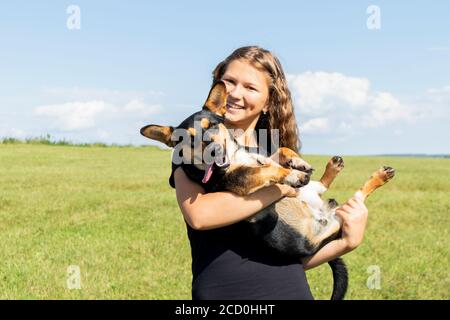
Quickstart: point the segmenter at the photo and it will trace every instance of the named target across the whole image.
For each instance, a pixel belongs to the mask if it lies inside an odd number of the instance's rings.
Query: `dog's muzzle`
[[[217,167],[223,170],[223,169],[227,169],[230,165],[230,161],[228,157],[228,156],[225,155],[225,156],[217,158],[215,158],[215,163]]]
[[[214,157],[215,161],[213,163],[209,164],[206,165],[204,176],[202,180],[202,183],[207,183],[210,179],[213,173],[215,167],[217,167],[220,171],[224,171],[229,167],[230,163],[229,159],[226,155],[222,157]]]

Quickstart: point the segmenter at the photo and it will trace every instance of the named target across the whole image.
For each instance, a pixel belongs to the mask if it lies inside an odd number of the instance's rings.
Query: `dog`
[[[269,157],[256,153],[252,153],[238,143],[224,125],[227,95],[226,88],[223,82],[219,81],[214,84],[201,111],[195,113],[186,119],[177,128],[152,124],[141,128],[140,133],[146,137],[163,143],[178,150],[184,171],[191,180],[201,184],[212,184],[213,191],[226,190],[241,195],[248,195],[264,187],[278,183],[286,184],[299,189],[298,197],[285,197],[265,208],[247,220],[251,232],[271,247],[289,256],[300,258],[311,256],[327,243],[340,236],[343,221],[335,214],[338,203],[333,199],[323,200],[321,196],[328,189],[335,178],[344,167],[344,160],[339,156],[334,156],[328,162],[324,173],[319,181],[309,181],[314,168],[295,152],[288,148],[281,147]],[[344,298],[348,285],[348,274],[345,264],[340,257],[328,262],[333,272],[333,291],[331,299],[340,300]],[[371,193],[394,177],[395,172],[393,168],[385,166],[375,171],[372,175],[355,194],[364,201]],[[186,133],[180,143],[180,131]]]

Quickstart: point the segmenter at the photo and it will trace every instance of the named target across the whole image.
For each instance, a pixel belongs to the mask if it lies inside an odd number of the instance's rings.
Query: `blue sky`
[[[152,143],[139,135],[139,128],[147,123],[176,124],[201,107],[211,83],[211,70],[238,46],[256,44],[275,52],[283,64],[295,102],[297,120],[300,127],[304,154],[450,153],[449,135],[450,111],[450,5],[447,1],[261,1],[232,1],[224,2],[198,1],[12,1],[0,4],[0,137],[11,136],[22,138],[49,134],[56,139],[66,139],[78,142],[93,142],[146,144]],[[80,29],[70,30],[67,26],[69,4],[80,8]],[[372,4],[380,9],[380,29],[369,29],[366,23],[371,14],[365,11]]]

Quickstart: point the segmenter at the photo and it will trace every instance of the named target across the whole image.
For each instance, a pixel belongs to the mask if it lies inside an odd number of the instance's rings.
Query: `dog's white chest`
[[[304,202],[313,210],[320,210],[323,205],[323,199],[319,196],[327,190],[320,182],[315,181],[311,181],[305,186],[300,188],[298,198],[299,200]]]
[[[242,149],[239,149],[234,153],[233,158],[233,163],[238,163],[236,164],[244,165],[248,166],[257,165],[258,163],[254,156],[252,156],[252,154]]]

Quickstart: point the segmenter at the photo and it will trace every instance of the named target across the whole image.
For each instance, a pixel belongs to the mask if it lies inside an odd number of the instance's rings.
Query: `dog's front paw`
[[[310,174],[297,170],[293,169],[284,179],[283,183],[293,187],[295,188],[299,188],[308,184],[310,180]]]
[[[286,166],[293,169],[311,174],[314,169],[313,169],[311,165],[310,165],[305,161],[301,158],[297,157],[293,158],[291,158],[286,161]]]
[[[344,167],[344,162],[341,156],[334,156],[328,161],[327,166],[327,170],[331,170],[336,172],[340,172]]]

